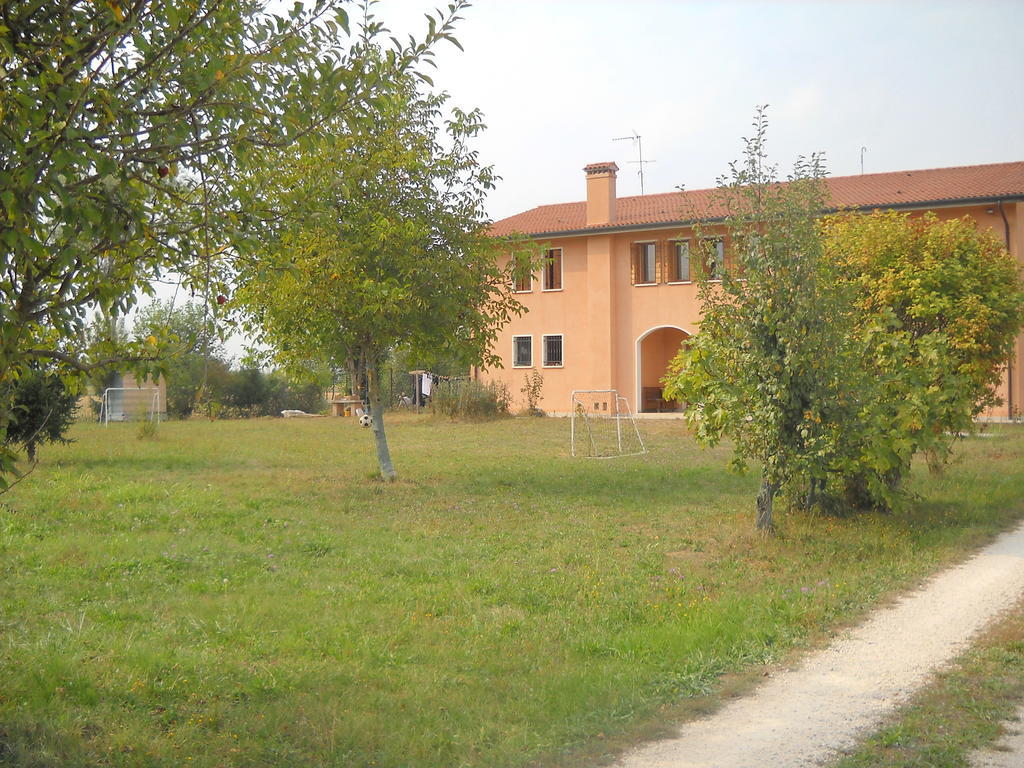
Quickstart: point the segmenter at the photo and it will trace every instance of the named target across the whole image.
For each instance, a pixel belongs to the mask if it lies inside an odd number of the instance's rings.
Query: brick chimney
[[[613,162],[599,162],[585,166],[587,192],[586,221],[587,226],[593,225],[614,224],[616,211],[616,173],[619,167]]]

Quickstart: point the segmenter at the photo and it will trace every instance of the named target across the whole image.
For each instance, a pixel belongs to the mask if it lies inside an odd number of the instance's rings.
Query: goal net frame
[[[156,387],[107,387],[101,397],[99,420],[104,426],[108,426],[111,420],[110,407],[110,392],[152,393],[150,399],[147,420],[159,422],[160,418],[160,389]],[[123,410],[118,413],[122,418],[114,420],[121,421],[132,421],[132,416],[127,410]],[[136,401],[145,406],[145,398]]]
[[[646,454],[647,450],[627,400],[614,389],[600,390],[573,390],[571,394],[570,425],[571,453],[573,457],[577,456],[577,439],[586,440],[590,448],[590,454],[583,457],[604,459]],[[591,422],[592,418],[615,422],[615,452],[605,455],[598,450]],[[581,396],[589,396],[591,403],[593,395],[604,395],[613,407],[607,413],[603,411],[591,413]],[[630,430],[635,438],[639,450],[624,451],[624,430],[628,438]]]

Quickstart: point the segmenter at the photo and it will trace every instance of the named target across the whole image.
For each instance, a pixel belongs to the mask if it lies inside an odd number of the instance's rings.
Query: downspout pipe
[[[1014,358],[1014,354],[1012,351],[1007,364],[1007,397],[1008,417],[1011,422],[1014,418],[1014,372],[1013,368]],[[1010,251],[1010,227],[1004,207],[1004,200],[997,200],[997,206],[1004,225],[1004,236],[1005,246],[1008,252]],[[1019,204],[1017,215],[1021,215]]]

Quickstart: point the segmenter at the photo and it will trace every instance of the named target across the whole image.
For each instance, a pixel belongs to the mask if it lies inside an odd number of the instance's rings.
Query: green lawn
[[[74,445],[43,448],[41,466],[0,501],[0,764],[184,766],[512,766],[564,764],[599,755],[640,734],[666,707],[715,690],[723,674],[765,663],[857,616],[884,596],[986,540],[1024,515],[1024,430],[1010,427],[965,443],[948,474],[932,478],[922,466],[913,481],[925,497],[910,514],[839,519],[780,512],[781,536],[765,541],[752,532],[756,479],[728,473],[725,450],[700,451],[679,422],[642,422],[651,455],[606,461],[571,459],[564,419],[516,419],[483,424],[451,424],[405,414],[388,421],[400,482],[387,486],[375,480],[371,433],[344,419],[167,423],[155,441],[139,441],[134,426],[77,426]]]

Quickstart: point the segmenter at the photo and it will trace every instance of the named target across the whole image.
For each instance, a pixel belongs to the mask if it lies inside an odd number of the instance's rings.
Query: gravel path
[[[937,576],[893,605],[880,611],[823,650],[812,654],[797,668],[774,675],[750,695],[731,702],[713,716],[685,724],[675,737],[642,746],[630,752],[617,765],[621,768],[793,768],[820,765],[876,729],[883,718],[929,680],[930,673],[962,652],[975,634],[1024,595],[1024,523],[962,564]]]

